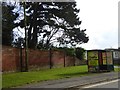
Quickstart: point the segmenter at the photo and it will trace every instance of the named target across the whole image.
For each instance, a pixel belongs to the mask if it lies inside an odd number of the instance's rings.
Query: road
[[[81,88],[85,88],[83,89],[88,88],[119,88],[118,85],[119,87],[119,83],[120,79],[116,79],[116,80],[109,81],[107,82],[103,82],[94,84],[81,87]]]

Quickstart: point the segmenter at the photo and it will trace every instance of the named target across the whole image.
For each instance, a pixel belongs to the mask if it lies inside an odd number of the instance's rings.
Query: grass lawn
[[[81,66],[76,66],[61,68],[50,69],[38,71],[24,72],[11,73],[3,74],[2,77],[2,86],[3,88],[7,88],[19,86],[26,84],[33,83],[41,82],[42,81],[51,80],[64,78],[68,78],[72,77],[81,76],[88,75],[88,70],[87,65],[83,65]],[[116,68],[115,67],[115,71],[120,71],[120,69]]]
[[[114,71],[119,72],[120,72],[120,68],[114,68]]]
[[[80,76],[87,75],[88,73],[87,65],[84,65],[80,66],[76,66],[70,67],[60,68],[50,69],[38,71],[24,72],[11,73],[3,74],[2,77],[2,87],[4,88],[8,88],[22,85],[32,83],[48,80],[51,80],[64,78],[68,78],[76,76]]]

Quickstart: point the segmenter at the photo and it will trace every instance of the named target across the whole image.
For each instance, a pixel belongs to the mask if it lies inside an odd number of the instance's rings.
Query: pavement
[[[101,82],[106,81],[108,81],[120,78],[119,73],[120,75],[120,73],[116,72],[107,72],[103,73],[96,73],[98,74],[94,73],[92,75],[79,77],[68,78],[56,80],[45,81],[38,83],[30,84],[22,86],[16,87],[19,88],[30,88],[28,89],[33,88],[35,89],[36,88],[48,89],[53,88],[51,89],[55,88],[54,89],[56,88],[61,90],[62,89],[68,89],[66,90],[77,87],[77,86],[81,87],[79,86],[83,87],[81,86],[92,84]]]

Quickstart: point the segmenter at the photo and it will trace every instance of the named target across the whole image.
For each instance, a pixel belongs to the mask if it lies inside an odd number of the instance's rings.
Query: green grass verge
[[[2,86],[3,88],[7,88],[19,86],[26,84],[38,82],[47,80],[51,80],[63,78],[68,78],[76,76],[80,76],[87,75],[88,73],[87,65],[83,65],[81,66],[66,67],[64,68],[58,68],[46,70],[38,71],[25,72],[11,73],[3,74],[2,79],[3,77],[2,82]]]
[[[11,73],[6,73],[5,75],[5,72],[2,76],[2,86],[3,88],[7,88],[19,86],[31,83],[35,83],[48,80],[52,80],[56,79],[67,78],[79,76],[84,76],[89,74],[90,76],[90,73],[88,73],[88,69],[87,65],[83,65],[81,66],[76,66],[61,68],[50,69],[38,71],[23,72]],[[115,72],[119,72],[120,70],[120,68],[115,68],[115,70],[114,68]],[[96,74],[98,73],[94,73],[94,75]]]
[[[115,73],[116,72],[120,72],[120,68],[114,68]]]

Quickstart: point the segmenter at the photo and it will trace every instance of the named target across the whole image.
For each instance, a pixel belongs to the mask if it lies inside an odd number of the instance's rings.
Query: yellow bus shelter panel
[[[98,66],[98,51],[89,51],[88,54],[88,65],[93,66]]]
[[[103,65],[106,65],[107,63],[107,61],[106,52],[104,52],[102,53]]]

